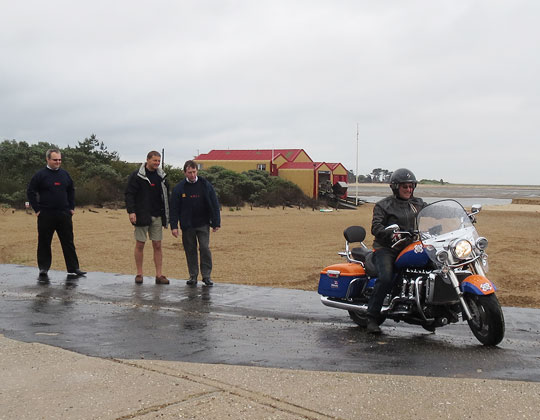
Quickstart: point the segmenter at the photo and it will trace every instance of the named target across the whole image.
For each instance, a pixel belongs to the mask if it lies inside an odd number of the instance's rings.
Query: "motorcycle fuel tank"
[[[429,257],[421,242],[418,241],[411,244],[404,248],[398,256],[395,263],[396,268],[414,267],[417,268],[423,267],[429,263]]]

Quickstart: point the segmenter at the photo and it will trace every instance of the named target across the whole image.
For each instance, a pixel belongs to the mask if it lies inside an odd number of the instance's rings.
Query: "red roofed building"
[[[207,169],[213,166],[220,166],[240,173],[252,169],[265,171],[274,176],[279,176],[298,185],[307,196],[315,198],[318,196],[318,187],[324,182],[334,183],[340,181],[347,182],[347,171],[341,163],[334,163],[314,162],[303,149],[266,149],[262,150],[213,150],[206,154],[201,154],[194,159],[200,169]]]

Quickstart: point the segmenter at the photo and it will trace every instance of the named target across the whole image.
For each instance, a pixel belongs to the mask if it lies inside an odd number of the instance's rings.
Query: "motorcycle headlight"
[[[479,237],[476,241],[476,247],[482,251],[483,251],[487,248],[488,244],[488,240],[484,237]]]
[[[466,240],[459,240],[453,244],[452,251],[455,256],[456,257],[460,259],[465,259],[469,257],[469,256],[472,252],[472,246],[470,242]]]
[[[441,250],[436,253],[436,258],[438,262],[443,263],[447,262],[449,257],[449,256],[448,252],[444,250]]]

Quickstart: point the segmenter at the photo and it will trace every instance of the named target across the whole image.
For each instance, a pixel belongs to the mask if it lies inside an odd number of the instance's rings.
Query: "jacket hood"
[[[145,169],[146,163],[142,163],[140,167],[138,172],[138,176],[144,179],[148,179],[146,176],[146,171]],[[161,167],[158,167],[156,171],[159,176],[163,179],[166,177],[166,174]]]

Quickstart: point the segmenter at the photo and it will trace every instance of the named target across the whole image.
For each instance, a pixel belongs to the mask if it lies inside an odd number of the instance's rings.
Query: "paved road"
[[[540,344],[539,340],[540,310],[504,307],[507,330],[505,339],[498,348],[485,348],[479,344],[464,323],[443,328],[432,335],[417,327],[387,321],[383,326],[385,334],[378,337],[369,336],[349,321],[345,312],[323,306],[315,292],[223,284],[216,284],[214,288],[188,287],[183,280],[173,280],[169,286],[155,286],[148,277],[143,285],[135,285],[131,276],[89,272],[88,277],[70,281],[60,272],[52,272],[50,284],[39,284],[36,268],[12,265],[0,265],[0,334],[22,341],[44,343],[92,356],[131,359],[150,359],[330,371],[413,375],[437,377],[460,377],[521,380],[540,382]]]

